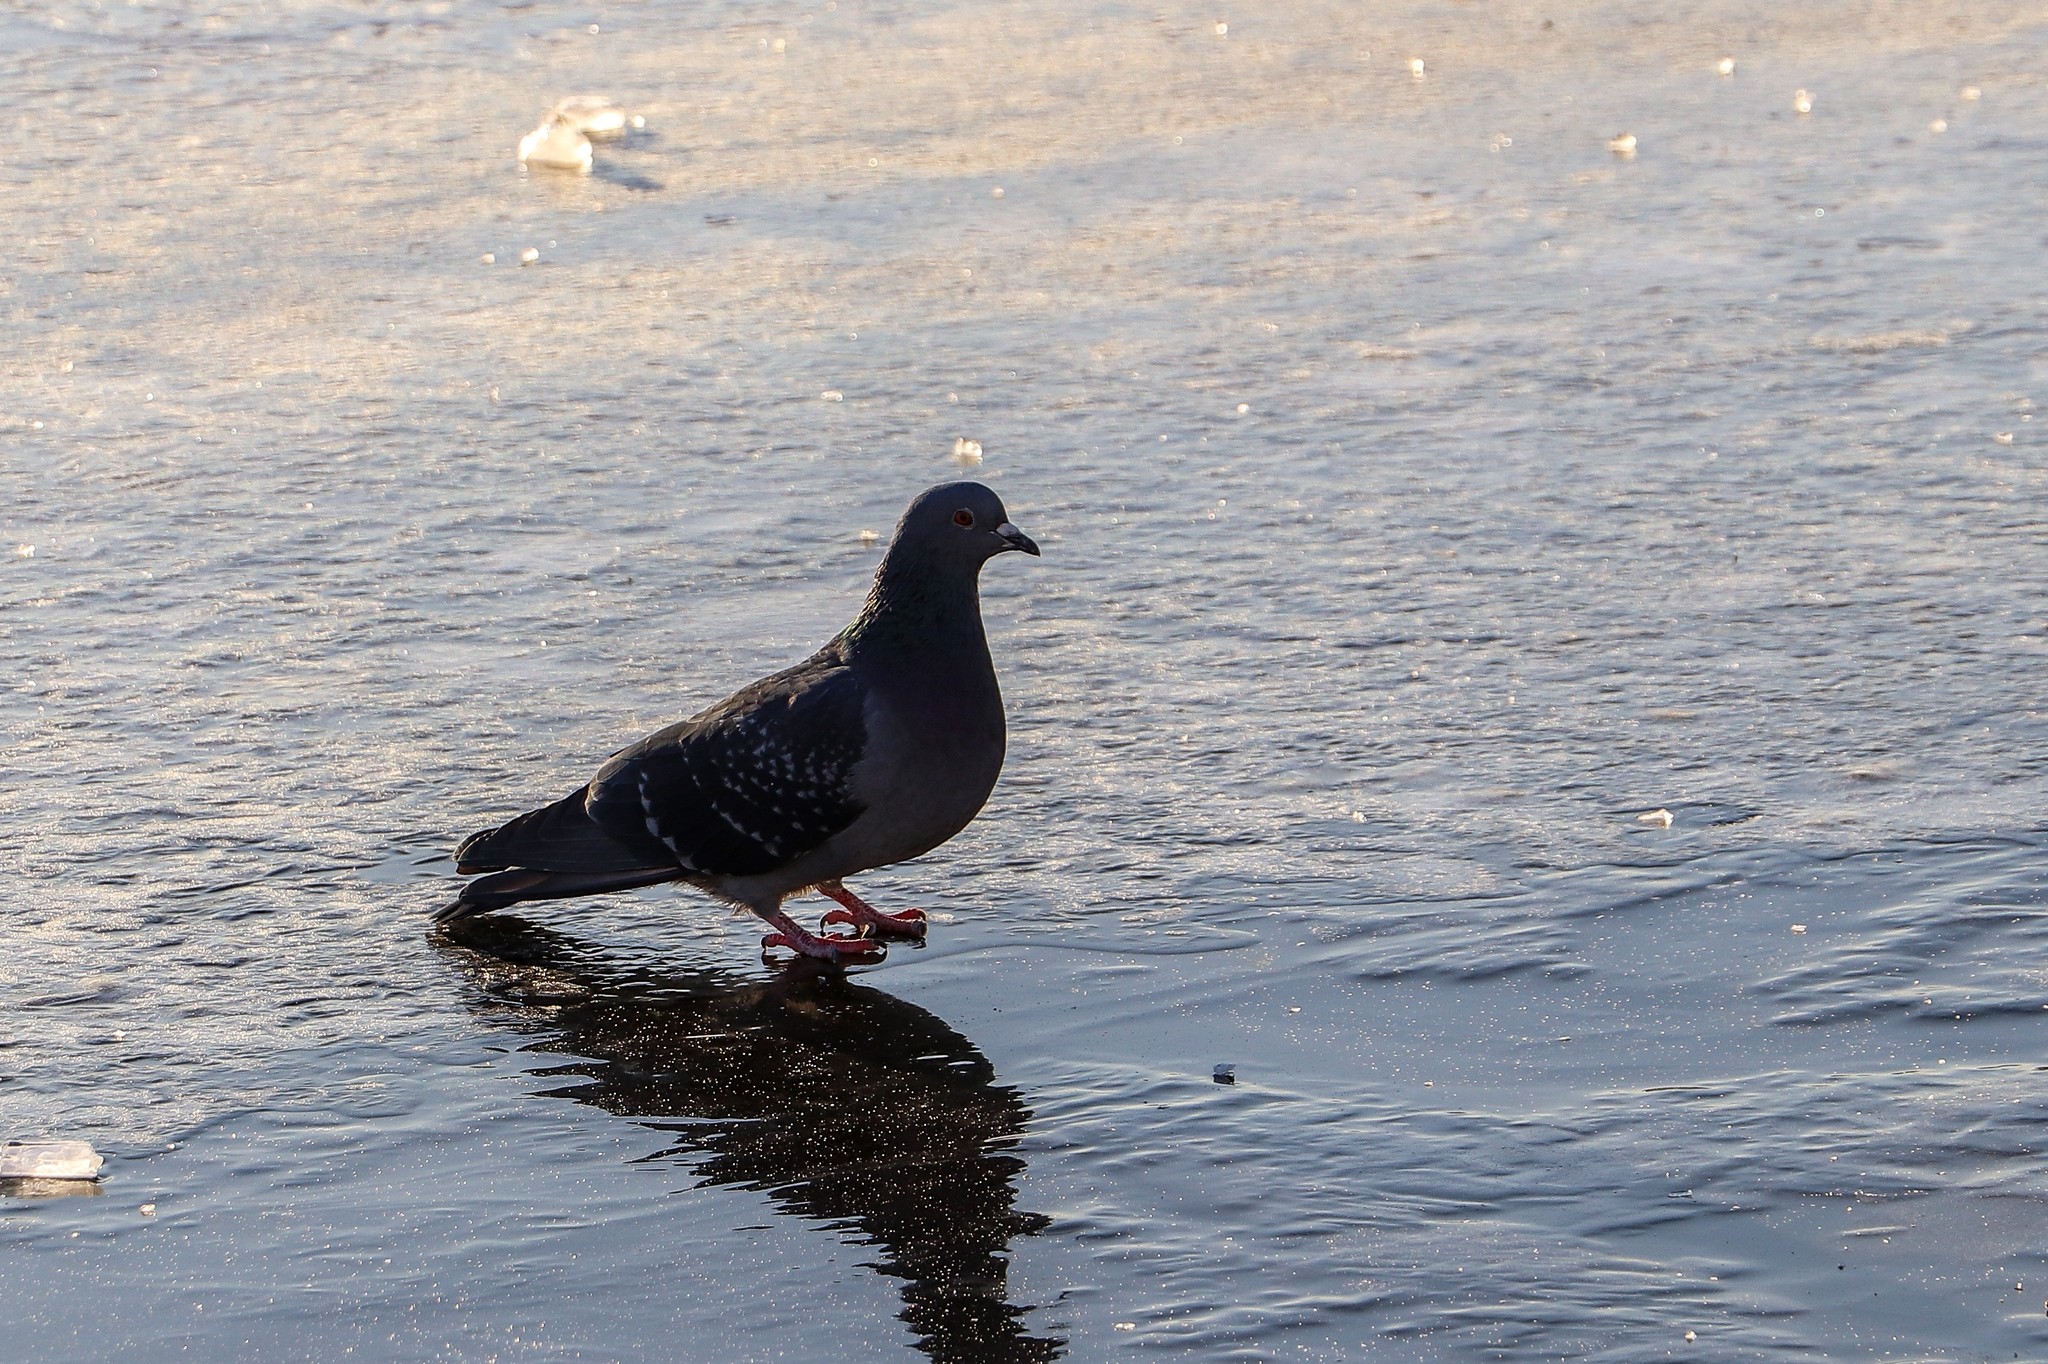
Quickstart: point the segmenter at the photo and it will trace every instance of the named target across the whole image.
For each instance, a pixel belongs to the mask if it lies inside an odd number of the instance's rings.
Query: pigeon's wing
[[[852,772],[867,748],[863,686],[843,660],[828,652],[749,687],[693,719],[665,729],[611,758],[590,785],[587,806],[591,819],[625,844],[659,843],[687,871],[716,876],[753,876],[787,863],[850,825],[865,809],[852,793]]]

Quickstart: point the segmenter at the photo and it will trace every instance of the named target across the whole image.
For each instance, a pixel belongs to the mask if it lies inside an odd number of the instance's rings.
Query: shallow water
[[[0,1197],[6,1356],[1090,1359],[1163,1348],[1210,1358],[2028,1358],[2048,1353],[2044,654],[2041,225],[2048,21],[2022,8],[1880,4],[1810,17],[1726,4],[1680,22],[1651,7],[1053,6],[491,7],[58,5],[0,15],[9,260],[0,269],[0,635],[7,647],[0,1135],[86,1136],[111,1158],[99,1197]],[[960,437],[1047,556],[990,565],[983,598],[1013,719],[1010,765],[985,817],[939,853],[862,881],[878,904],[933,908],[932,942],[842,980],[761,967],[754,928],[677,891],[621,896],[429,937],[455,838],[566,789],[611,749],[808,650],[845,621],[907,496],[952,475]],[[605,90],[648,121],[585,177],[518,170],[511,148],[556,97]]]

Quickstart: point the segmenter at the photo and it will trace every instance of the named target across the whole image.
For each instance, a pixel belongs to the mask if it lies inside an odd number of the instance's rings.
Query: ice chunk
[[[591,143],[584,133],[572,124],[550,115],[539,127],[520,140],[517,156],[523,164],[570,170],[586,173],[590,171],[592,163]]]
[[[0,1148],[0,1179],[97,1180],[104,1162],[87,1142],[78,1140],[53,1140],[49,1141],[10,1141]]]
[[[622,136],[628,123],[627,113],[607,97],[598,95],[581,95],[565,98],[556,104],[549,117],[551,121],[566,125],[592,139],[604,139]]]

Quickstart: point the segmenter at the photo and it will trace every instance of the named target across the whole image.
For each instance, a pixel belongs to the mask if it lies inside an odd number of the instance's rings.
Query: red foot
[[[765,957],[770,948],[786,948],[804,956],[824,961],[835,965],[848,962],[858,963],[879,961],[886,956],[886,944],[873,938],[811,935],[778,911],[765,916],[778,931],[762,937],[761,946]]]
[[[837,924],[852,925],[860,934],[883,938],[898,938],[922,941],[927,933],[928,919],[924,910],[914,909],[899,913],[880,911],[869,905],[838,882],[820,884],[817,889],[843,907],[826,913],[821,920],[821,928]]]
[[[881,961],[886,955],[886,944],[876,938],[861,938],[805,935],[794,939],[787,934],[776,933],[763,936],[761,945],[765,957],[769,949],[779,947],[791,949],[801,955],[837,964],[844,962],[863,963]]]

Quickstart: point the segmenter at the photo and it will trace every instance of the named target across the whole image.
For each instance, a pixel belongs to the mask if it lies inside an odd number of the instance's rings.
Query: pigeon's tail
[[[617,839],[591,819],[582,789],[562,800],[470,837],[457,850],[458,871],[463,874],[492,873],[466,885],[456,900],[438,912],[435,920],[444,922],[491,912],[521,901],[571,897],[655,884],[676,879],[682,868]]]
[[[613,873],[562,873],[521,869],[507,870],[484,876],[466,885],[455,900],[434,913],[434,921],[444,923],[493,912],[523,901],[574,897],[657,884],[676,879],[680,871],[675,866]]]

